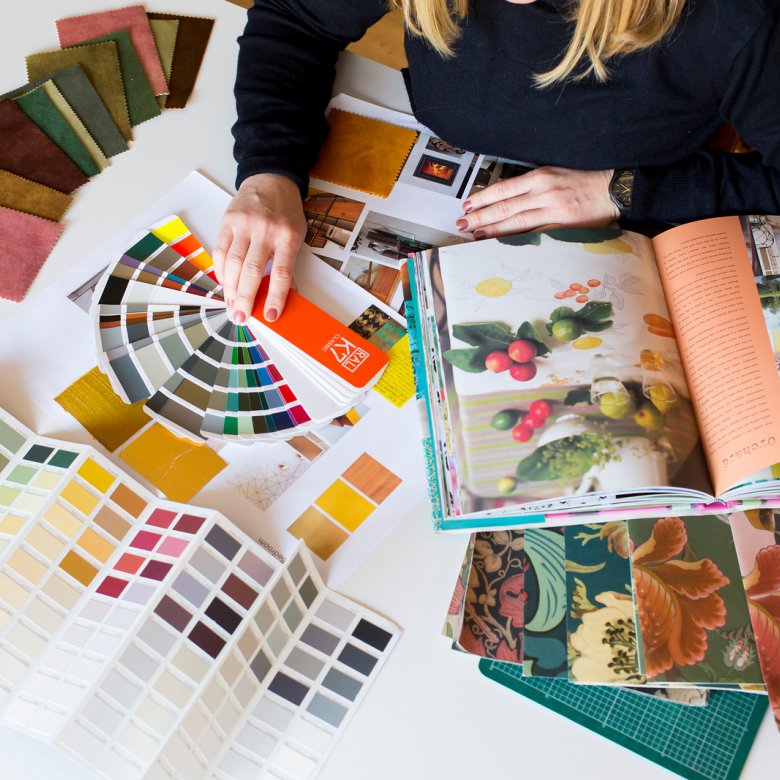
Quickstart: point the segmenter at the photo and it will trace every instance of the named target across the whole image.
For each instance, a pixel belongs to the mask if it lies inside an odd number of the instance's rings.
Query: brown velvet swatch
[[[46,76],[52,72],[76,63],[81,65],[101,98],[113,120],[126,140],[132,139],[132,133],[121,74],[116,44],[111,41],[105,43],[95,44],[38,53],[26,57],[28,78],[32,80]]]
[[[0,144],[0,168],[69,194],[89,180],[58,146],[10,99],[0,100],[0,136],[3,140]]]
[[[59,221],[72,201],[72,197],[59,191],[4,170],[0,170],[0,206],[40,217],[52,221]]]
[[[388,197],[397,178],[418,136],[416,131],[338,109],[332,109],[327,115],[330,131],[320,153],[318,161],[310,173],[312,177],[338,184],[384,198]]]
[[[169,95],[166,102],[165,108],[184,108],[192,92],[206,49],[214,23],[213,19],[185,16],[163,13],[147,13],[149,20],[179,20],[179,25],[172,65],[172,71],[169,81]]]

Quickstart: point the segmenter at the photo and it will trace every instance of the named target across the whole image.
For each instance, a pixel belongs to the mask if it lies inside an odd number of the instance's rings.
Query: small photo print
[[[351,198],[316,189],[311,187],[303,204],[303,208],[307,223],[305,242],[320,256],[343,260],[353,242],[355,233],[361,221],[366,204]]]
[[[343,268],[341,272],[358,285],[379,300],[395,310],[403,303],[403,291],[401,285],[401,274],[399,270],[380,264],[375,263],[353,254]]]
[[[456,157],[461,157],[467,153],[467,150],[450,144],[442,139],[434,136],[430,136],[424,149]]]
[[[414,171],[413,176],[429,181],[442,184],[448,186],[452,184],[461,165],[440,158],[427,155],[422,155]]]
[[[499,158],[491,158],[485,157],[482,161],[469,191],[469,197],[476,192],[494,184],[499,181],[518,176],[533,170],[531,166],[512,161],[503,160]]]

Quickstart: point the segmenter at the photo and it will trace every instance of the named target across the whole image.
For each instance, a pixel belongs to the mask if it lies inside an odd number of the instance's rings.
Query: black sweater
[[[488,155],[581,169],[637,168],[631,218],[675,221],[726,213],[780,213],[780,13],[779,0],[690,0],[681,22],[671,36],[653,48],[608,61],[611,77],[604,85],[591,78],[541,90],[532,85],[531,76],[554,65],[569,40],[571,28],[561,15],[562,0],[539,0],[531,4],[515,4],[502,0],[473,0],[452,59],[443,59],[425,41],[407,34],[405,43],[409,69],[405,75],[415,116],[426,126],[452,144]],[[328,128],[322,114],[330,96],[337,54],[386,12],[386,0],[255,0],[240,46],[235,92],[238,116],[234,129],[238,184],[253,173],[278,172],[293,178],[303,190]],[[724,122],[730,122],[755,152],[739,155],[702,151]]]

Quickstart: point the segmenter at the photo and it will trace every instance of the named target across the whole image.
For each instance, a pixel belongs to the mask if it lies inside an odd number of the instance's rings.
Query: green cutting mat
[[[575,685],[563,680],[524,677],[517,665],[483,659],[478,664],[483,675],[507,687],[686,778],[694,780],[737,780],[767,707],[766,696],[734,692],[711,692],[707,707],[690,707],[616,688]]]

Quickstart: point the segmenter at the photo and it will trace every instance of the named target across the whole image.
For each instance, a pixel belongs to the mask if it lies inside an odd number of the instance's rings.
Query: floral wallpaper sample
[[[741,566],[752,626],[755,634],[759,658],[776,724],[780,729],[780,510],[762,509],[733,514],[731,521]]]
[[[625,521],[567,526],[564,531],[566,559],[567,614],[569,677],[572,682],[602,684],[623,682],[642,683],[645,679],[640,673],[637,656],[637,643],[628,529]]]
[[[505,531],[483,532],[475,534],[473,554],[465,590],[462,628],[456,644],[466,652],[483,657],[519,664],[523,662],[523,623],[525,598],[524,577],[526,566],[523,531]]]
[[[763,680],[757,658],[756,648],[730,525],[726,516],[709,515],[696,517],[628,520],[629,535],[633,546],[632,558],[634,585],[640,624],[647,681],[684,684],[725,685],[761,684]]]
[[[453,640],[453,649],[459,650],[457,641],[462,629],[466,590],[472,562],[476,534],[472,534],[469,539],[445,620],[442,630],[443,635]]]
[[[567,601],[566,596],[565,548],[563,528],[538,528],[525,530],[525,551],[528,563],[525,575],[524,642],[523,673],[531,676],[568,678],[566,614]]]

